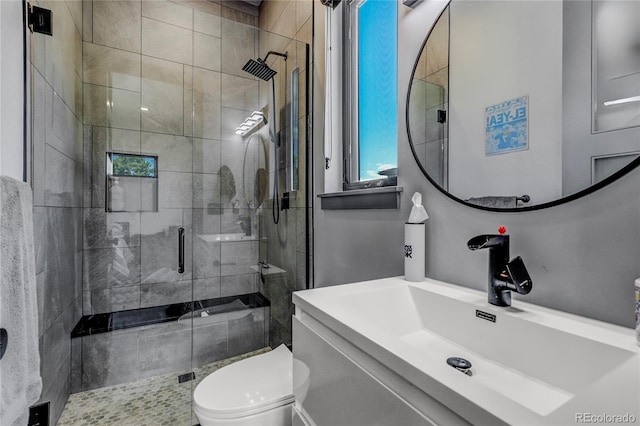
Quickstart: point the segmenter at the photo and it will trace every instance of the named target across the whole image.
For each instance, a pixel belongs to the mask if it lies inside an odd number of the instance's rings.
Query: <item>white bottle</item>
[[[124,189],[119,184],[119,179],[116,177],[112,177],[112,185],[110,191],[110,201],[111,199],[110,211],[123,211],[125,206],[124,199]]]

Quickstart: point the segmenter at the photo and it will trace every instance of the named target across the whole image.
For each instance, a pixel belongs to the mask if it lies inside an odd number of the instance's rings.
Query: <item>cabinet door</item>
[[[305,363],[310,369],[308,388],[303,394],[296,395],[296,404],[315,425],[384,426],[395,425],[414,426],[436,425],[398,395],[309,328],[294,317],[293,322],[294,354],[295,358]]]

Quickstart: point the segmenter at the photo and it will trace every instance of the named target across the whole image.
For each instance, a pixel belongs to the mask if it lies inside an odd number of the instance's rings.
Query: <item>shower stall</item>
[[[191,411],[191,396],[196,383],[222,364],[291,342],[291,291],[310,287],[308,218],[311,205],[307,199],[311,142],[309,129],[311,2],[288,1],[299,20],[278,19],[278,5],[209,0],[37,1],[33,4],[53,10],[53,36],[32,33],[29,40],[31,171],[35,210],[43,392],[41,402],[52,424],[155,424],[188,425],[198,423]],[[267,80],[242,69],[253,58],[265,58],[261,65],[274,72]]]

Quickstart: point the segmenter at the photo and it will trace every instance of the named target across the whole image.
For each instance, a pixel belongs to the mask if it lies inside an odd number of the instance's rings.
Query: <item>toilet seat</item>
[[[253,415],[285,405],[293,403],[294,399],[292,385],[292,368],[293,358],[291,353],[285,345],[281,345],[269,352],[253,357],[245,359],[224,367],[212,373],[200,382],[194,392],[194,410],[197,415],[203,415],[210,418],[229,419]]]

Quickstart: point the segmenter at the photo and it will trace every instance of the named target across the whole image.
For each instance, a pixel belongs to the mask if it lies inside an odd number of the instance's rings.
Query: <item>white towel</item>
[[[38,341],[38,320],[35,269],[35,261],[32,193],[29,185],[9,177],[0,176],[0,327],[6,329],[8,334],[7,350],[0,362],[0,425],[23,426],[27,424],[29,407],[39,400],[42,389],[42,381],[40,375],[40,359]]]

